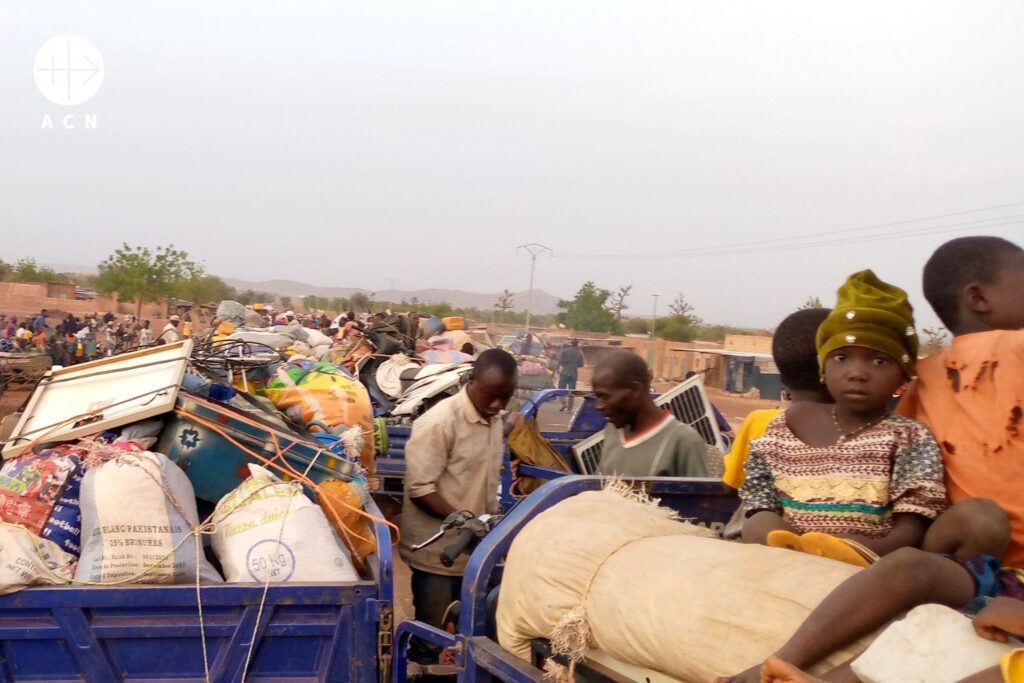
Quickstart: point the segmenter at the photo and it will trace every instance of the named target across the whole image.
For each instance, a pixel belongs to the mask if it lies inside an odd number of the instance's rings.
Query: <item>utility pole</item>
[[[650,337],[653,341],[655,335],[657,316],[657,301],[660,294],[655,293],[652,294],[653,300],[653,307],[652,324],[651,328]]]
[[[530,254],[531,258],[530,278],[528,294],[528,301],[526,313],[526,329],[528,333],[530,329],[534,280],[535,265],[537,257],[546,251],[553,255],[553,251],[549,248],[543,245],[534,243],[524,245],[520,245],[517,249],[521,249]]]

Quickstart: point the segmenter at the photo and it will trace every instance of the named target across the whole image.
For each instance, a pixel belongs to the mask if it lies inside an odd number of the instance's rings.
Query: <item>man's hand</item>
[[[1005,597],[996,597],[977,614],[973,621],[973,625],[977,634],[986,639],[1004,643],[1008,642],[1009,635],[1020,636],[1024,635],[1024,601]]]
[[[523,415],[517,411],[514,411],[507,414],[504,419],[503,432],[504,437],[507,438],[517,425],[524,420]]]

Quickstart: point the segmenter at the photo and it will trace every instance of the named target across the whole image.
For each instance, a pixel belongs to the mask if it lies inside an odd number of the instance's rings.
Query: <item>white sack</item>
[[[250,477],[220,500],[213,516],[217,526],[213,538],[213,547],[229,582],[341,582],[359,580],[350,558],[332,529],[320,507],[310,501],[297,483],[284,482],[262,467],[249,464]]]
[[[65,552],[53,542],[38,537],[18,525],[0,523],[0,595],[5,595],[33,585],[61,585],[69,583],[73,579],[76,558]]]
[[[82,552],[75,576],[75,582],[98,582],[109,583],[126,580],[141,584],[188,584],[196,581],[196,536],[190,532],[199,525],[194,491],[185,473],[163,454],[144,451],[122,451],[109,460],[87,470],[82,481],[80,495]],[[200,552],[198,569],[200,580],[205,583],[223,581]]]
[[[332,342],[331,338],[326,335],[319,330],[306,328],[307,339],[305,340],[311,347],[326,346],[331,346],[333,342]]]

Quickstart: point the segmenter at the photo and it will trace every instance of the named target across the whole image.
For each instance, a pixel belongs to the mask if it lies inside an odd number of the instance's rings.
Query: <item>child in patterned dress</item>
[[[912,376],[918,347],[911,306],[904,291],[880,280],[869,269],[850,276],[839,290],[837,305],[818,329],[816,341],[822,378],[836,404],[806,403],[801,411],[789,411],[773,420],[762,437],[753,441],[741,495],[748,510],[742,540],[801,550],[863,566],[876,557],[906,546],[920,546],[931,521],[948,507],[941,454],[935,439],[922,423],[889,412],[891,395]]]

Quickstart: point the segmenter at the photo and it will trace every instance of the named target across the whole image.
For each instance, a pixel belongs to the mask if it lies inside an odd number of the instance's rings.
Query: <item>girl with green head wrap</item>
[[[750,511],[743,532],[743,540],[806,551],[863,566],[901,547],[919,546],[931,521],[947,507],[941,453],[929,430],[923,424],[888,412],[893,393],[912,376],[918,344],[911,307],[903,290],[880,280],[870,269],[852,274],[839,289],[835,307],[818,329],[816,340],[822,380],[835,400],[834,405],[807,403],[798,411],[788,411],[770,424],[763,437],[752,442],[746,482],[739,491]]]

